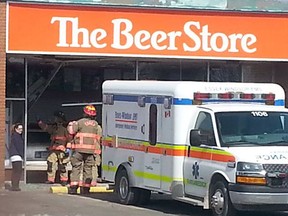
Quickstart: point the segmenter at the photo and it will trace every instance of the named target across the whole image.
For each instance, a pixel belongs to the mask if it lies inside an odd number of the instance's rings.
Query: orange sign
[[[49,54],[64,55],[116,56],[133,56],[173,58],[210,59],[283,60],[288,61],[288,15],[253,14],[220,12],[173,11],[169,10],[121,9],[99,7],[32,4],[9,3],[7,17],[8,15],[7,53]]]

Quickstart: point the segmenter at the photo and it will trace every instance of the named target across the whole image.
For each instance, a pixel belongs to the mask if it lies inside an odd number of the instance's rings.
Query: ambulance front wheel
[[[211,189],[210,198],[211,209],[213,213],[213,216],[232,216],[236,215],[236,211],[232,203],[231,202],[229,195],[229,192],[227,187],[227,183],[222,181],[218,181],[213,184]]]
[[[129,180],[128,175],[125,169],[121,169],[117,175],[116,180],[116,192],[118,196],[120,203],[128,205],[131,204],[135,204],[138,200],[137,192],[135,189],[135,188],[130,187],[130,183]]]

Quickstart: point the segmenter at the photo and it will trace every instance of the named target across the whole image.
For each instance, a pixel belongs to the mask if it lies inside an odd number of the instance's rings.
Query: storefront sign
[[[175,12],[159,10],[129,9],[118,9],[80,6],[38,5],[10,3],[8,9],[8,24],[7,53],[16,53],[70,55],[121,56],[166,57],[172,58],[237,59],[256,60],[260,59],[275,60],[288,60],[288,46],[286,40],[288,36],[288,15],[262,15],[238,13],[239,14],[208,12]]]

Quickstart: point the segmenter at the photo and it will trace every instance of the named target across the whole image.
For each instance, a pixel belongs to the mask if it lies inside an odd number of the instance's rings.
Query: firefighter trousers
[[[48,156],[47,161],[47,171],[48,181],[51,182],[55,182],[55,180],[57,169],[59,170],[60,174],[60,181],[63,182],[67,182],[68,180],[68,171],[66,168],[69,161],[69,157],[66,156],[64,152],[60,151],[51,151]]]
[[[97,184],[97,179],[99,175],[98,167],[101,165],[101,156],[97,154],[98,155],[94,155],[94,160],[95,160],[94,164],[92,168],[92,180],[91,184],[92,186],[96,186]]]
[[[99,155],[94,154],[94,165],[92,167],[92,177],[91,186],[97,186],[97,181],[99,174],[98,168],[101,164],[101,156]],[[80,179],[79,186],[82,186],[83,184],[83,170],[80,175]]]
[[[91,186],[92,176],[92,169],[95,163],[94,156],[93,154],[83,153],[79,153],[81,152],[74,151],[72,154],[71,159],[72,171],[70,177],[70,186],[77,186],[89,187]],[[81,176],[83,172],[83,182],[81,186]]]

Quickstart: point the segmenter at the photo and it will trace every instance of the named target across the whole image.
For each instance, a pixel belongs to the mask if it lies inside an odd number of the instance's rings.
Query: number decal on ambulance
[[[255,117],[267,117],[268,115],[268,113],[263,111],[254,111],[250,113]]]

